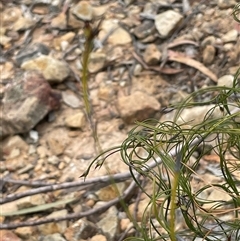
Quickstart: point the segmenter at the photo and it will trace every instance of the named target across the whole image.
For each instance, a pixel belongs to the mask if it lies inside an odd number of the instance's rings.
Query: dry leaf
[[[172,48],[182,45],[188,44],[193,45],[197,47],[200,45],[196,42],[191,40],[177,40],[167,45],[168,48]]]
[[[186,65],[193,67],[197,69],[204,74],[210,78],[215,82],[217,82],[217,76],[201,63],[193,59],[188,57],[182,56],[176,52],[172,51],[168,51],[168,60],[173,61],[174,61],[185,64]]]
[[[162,73],[163,74],[175,74],[180,73],[184,70],[180,69],[167,68],[163,67],[164,68],[158,67],[148,66],[141,58],[137,53],[133,52],[133,57],[142,65],[144,69],[149,70],[151,70]]]

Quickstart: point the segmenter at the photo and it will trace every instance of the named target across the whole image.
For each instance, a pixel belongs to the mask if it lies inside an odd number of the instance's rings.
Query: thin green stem
[[[87,115],[90,120],[91,118],[91,112],[92,112],[90,103],[89,98],[88,83],[89,77],[88,66],[90,55],[92,50],[93,42],[92,29],[89,23],[85,23],[84,32],[86,40],[85,44],[85,48],[83,52],[82,65],[82,79],[83,93],[83,97]]]
[[[170,213],[170,237],[171,241],[177,241],[175,233],[175,219],[176,201],[176,196],[178,184],[179,179],[180,175],[179,171],[176,171],[174,174],[173,184],[171,190],[171,196]]]
[[[102,150],[98,137],[96,124],[93,119],[92,113],[92,109],[91,104],[89,98],[89,90],[88,86],[89,76],[88,66],[91,52],[93,48],[93,41],[95,36],[97,32],[96,30],[92,29],[91,25],[89,22],[85,22],[84,30],[84,34],[86,39],[85,46],[83,53],[82,64],[82,78],[83,98],[86,111],[86,115],[91,127],[92,133],[94,140],[97,153],[102,153]],[[100,163],[99,166],[101,165]]]

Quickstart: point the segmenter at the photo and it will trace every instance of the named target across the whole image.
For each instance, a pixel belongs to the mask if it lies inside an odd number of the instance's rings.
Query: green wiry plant
[[[240,12],[240,3],[236,4],[233,10],[233,14],[232,12],[234,20],[238,22],[239,24],[240,22],[239,16]]]
[[[149,198],[149,203],[142,221],[142,225],[138,230],[140,234],[137,240],[153,240],[190,241],[199,239],[209,241],[229,241],[235,241],[240,239],[240,226],[239,212],[240,208],[239,187],[240,180],[236,175],[240,168],[239,158],[240,154],[240,104],[239,99],[240,91],[238,80],[239,71],[235,77],[233,87],[211,87],[194,93],[177,108],[174,121],[168,121],[153,125],[151,120],[136,124],[142,127],[140,131],[137,127],[130,132],[128,137],[116,151],[120,151],[122,159],[129,167],[131,173],[137,184]],[[177,124],[182,111],[187,107],[192,107],[200,105],[193,100],[207,94],[214,94],[205,104],[214,104],[201,123],[190,126],[190,123]],[[220,168],[214,167],[216,172],[222,177],[222,183],[212,183],[202,179],[198,173],[202,158],[209,151],[216,153],[220,159]],[[206,200],[206,193],[215,189],[229,196],[229,200]],[[153,184],[153,191],[149,193],[145,191],[140,180],[136,178],[136,172]],[[221,217],[225,214],[231,214],[231,219],[225,220]],[[178,228],[177,221],[182,223],[184,228]],[[193,153],[199,153],[198,157],[192,159]],[[198,186],[193,186],[196,181],[200,182]],[[126,240],[136,240],[135,236]],[[214,116],[217,111],[218,115]]]
[[[157,124],[150,120],[140,123],[136,123],[137,127],[132,130],[120,147],[113,148],[107,152],[104,158],[112,153],[119,152],[123,161],[128,165],[133,178],[139,187],[149,198],[149,204],[146,208],[140,225],[134,220],[137,232],[135,237],[125,239],[131,241],[148,241],[152,240],[191,241],[197,240],[212,241],[235,241],[240,240],[240,220],[239,216],[240,210],[240,179],[238,175],[240,168],[240,93],[239,81],[240,70],[236,74],[231,88],[225,87],[210,87],[191,94],[186,100],[174,108],[176,109],[173,121],[167,121]],[[214,169],[214,173],[222,178],[221,182],[204,180],[199,173],[199,168],[204,155],[210,152],[215,153],[219,158],[219,166],[208,166],[209,170]],[[202,122],[196,124],[180,122],[182,112],[187,108],[210,104],[212,105]],[[214,200],[207,200],[206,193],[216,190],[228,196],[227,200],[218,199]],[[153,187],[151,192],[146,191],[142,183],[142,179],[147,179]],[[233,10],[234,19],[239,22],[237,16],[240,11],[240,3]],[[204,102],[196,102],[202,96],[213,96]],[[101,153],[93,162],[89,168],[95,163],[102,158]],[[135,219],[127,212],[131,220]],[[227,219],[225,214],[231,215]],[[183,223],[180,227],[178,222]]]

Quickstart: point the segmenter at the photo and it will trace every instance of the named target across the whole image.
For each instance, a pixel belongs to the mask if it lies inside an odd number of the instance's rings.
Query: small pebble
[[[65,91],[63,92],[62,93],[62,98],[64,103],[69,106],[73,108],[79,108],[80,106],[80,101],[78,97],[69,91]]]
[[[60,161],[58,157],[54,155],[52,156],[47,159],[48,163],[54,165],[58,165]]]
[[[37,131],[33,130],[32,129],[29,133],[29,137],[32,139],[33,143],[36,143],[38,141],[39,137],[39,135]]]
[[[225,75],[223,76],[218,79],[217,86],[221,86],[232,87],[233,85],[234,76],[230,75]]]

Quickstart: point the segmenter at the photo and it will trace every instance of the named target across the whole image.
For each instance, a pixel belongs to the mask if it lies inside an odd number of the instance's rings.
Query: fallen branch
[[[2,204],[10,202],[27,196],[31,196],[36,194],[43,193],[64,189],[81,186],[86,186],[90,184],[95,184],[104,183],[111,184],[113,181],[117,183],[120,182],[124,181],[130,178],[131,174],[129,172],[126,172],[122,173],[116,174],[112,176],[105,176],[94,178],[90,178],[86,180],[84,180],[73,182],[67,182],[58,184],[54,184],[29,190],[21,193],[10,194],[5,197],[6,198],[0,199],[0,204]]]
[[[64,220],[79,219],[88,216],[105,211],[106,210],[110,207],[118,203],[119,201],[124,199],[129,196],[135,187],[136,185],[135,181],[132,181],[128,188],[123,192],[122,196],[121,196],[110,201],[100,207],[88,210],[88,211],[77,213],[70,214],[63,217],[49,218],[44,219],[35,221],[30,221],[18,223],[0,224],[0,229],[14,229],[19,227],[34,226],[47,223],[63,221]],[[139,179],[140,175],[138,175],[138,177]]]
[[[1,181],[5,183],[10,183],[18,185],[30,186],[34,187],[45,186],[49,186],[54,184],[44,182],[42,181],[33,181],[17,180],[9,178],[3,178]]]

